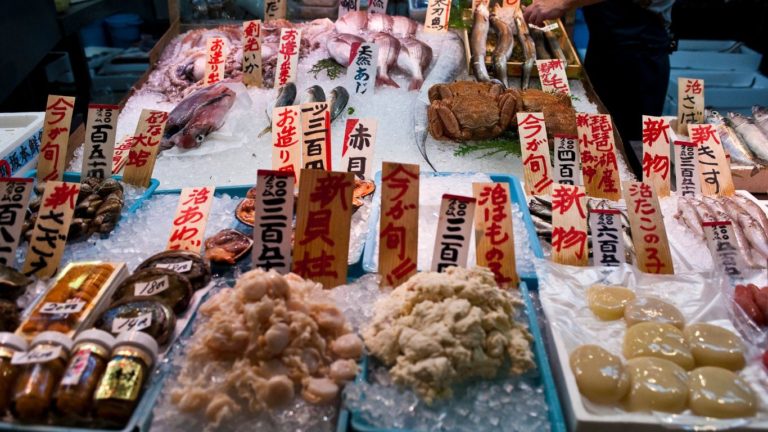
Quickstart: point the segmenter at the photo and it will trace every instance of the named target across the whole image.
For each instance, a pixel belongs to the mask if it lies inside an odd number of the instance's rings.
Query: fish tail
[[[414,77],[410,82],[409,87],[409,91],[418,90],[420,89],[424,81],[422,77]]]
[[[381,75],[377,76],[376,81],[377,85],[386,85],[391,86],[396,88],[400,88],[400,87],[392,78],[387,75]]]

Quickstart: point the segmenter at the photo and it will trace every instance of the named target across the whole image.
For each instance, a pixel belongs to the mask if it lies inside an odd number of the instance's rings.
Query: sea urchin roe
[[[25,421],[44,421],[49,409],[55,389],[63,374],[72,346],[72,339],[58,332],[47,331],[39,334],[32,342],[30,350],[25,353],[17,353],[12,360],[13,363],[23,365],[22,371],[15,383],[11,411],[15,418]]]
[[[64,375],[59,384],[55,396],[55,404],[56,412],[60,415],[74,419],[83,418],[90,414],[94,391],[106,367],[115,339],[110,333],[96,329],[90,329],[79,334],[75,340],[75,348],[65,370]]]
[[[13,355],[18,352],[23,352],[27,350],[27,343],[25,339],[12,333],[2,332],[0,335],[0,417],[4,414],[9,406],[15,382],[20,372],[21,366],[12,364]]]
[[[602,320],[608,321],[621,319],[624,315],[624,310],[627,303],[636,298],[634,292],[627,288],[616,286],[598,285],[591,286],[587,290],[587,300],[589,307],[595,315]]]
[[[685,324],[685,320],[681,312],[675,306],[654,297],[640,297],[626,304],[624,311],[624,318],[628,327],[632,327],[636,324],[644,322],[657,322],[670,324],[682,330]]]
[[[630,390],[625,400],[627,411],[657,411],[675,413],[682,412],[686,407],[688,396],[688,376],[685,370],[671,361],[652,357],[639,357],[628,361],[627,365],[630,381]]]
[[[622,399],[629,389],[629,378],[620,358],[613,355],[601,347],[594,345],[583,345],[576,348],[570,355],[570,365],[573,371],[580,393],[585,397],[593,402],[609,404],[617,402]]]
[[[750,417],[755,415],[757,410],[757,401],[754,393],[746,381],[731,371],[717,367],[701,367],[689,372],[689,383],[690,387],[689,404],[692,411],[698,415],[719,418],[727,418]]]
[[[637,357],[654,357],[661,358],[672,361],[688,371],[694,367],[693,357],[681,331],[669,324],[652,322],[644,322],[631,327],[626,331],[623,343],[623,353],[625,358],[629,359]]]
[[[129,420],[139,400],[144,383],[156,359],[158,349],[157,342],[146,333],[134,331],[119,334],[112,355],[104,373],[98,383],[94,396],[94,412],[96,417],[107,422],[123,424]]]
[[[495,378],[501,368],[509,363],[509,373],[519,374],[535,366],[530,346],[531,336],[523,325],[515,321],[515,308],[523,303],[514,293],[502,290],[497,285],[492,272],[484,268],[470,269],[451,267],[442,273],[424,272],[415,275],[376,303],[374,320],[364,332],[364,339],[370,352],[391,368],[390,372],[396,384],[410,387],[428,403],[452,395],[452,385],[475,378]]]
[[[744,348],[741,340],[736,334],[722,327],[704,323],[688,325],[683,331],[697,366],[716,366],[735,371],[741,370],[745,365]]]

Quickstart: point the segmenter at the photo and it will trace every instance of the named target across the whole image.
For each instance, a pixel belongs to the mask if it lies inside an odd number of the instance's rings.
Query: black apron
[[[669,56],[671,40],[662,17],[639,6],[631,0],[609,0],[583,8],[590,35],[584,66],[597,93],[611,115],[624,143],[630,167],[638,177],[642,179],[642,168],[640,162],[628,142],[641,140],[642,130],[642,115],[658,116],[662,114],[670,73]]]

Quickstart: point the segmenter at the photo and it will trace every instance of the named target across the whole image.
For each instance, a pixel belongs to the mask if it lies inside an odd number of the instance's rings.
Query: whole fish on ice
[[[348,67],[352,59],[351,54],[353,44],[358,44],[366,42],[362,37],[352,34],[344,33],[340,33],[329,38],[326,44],[326,48],[333,59],[342,66]],[[345,17],[350,15],[348,13]]]
[[[397,66],[411,77],[409,86],[409,90],[416,90],[420,89],[423,83],[425,75],[433,57],[432,50],[429,46],[415,38],[405,38],[400,40],[400,50],[397,60]]]
[[[492,60],[494,67],[495,76],[500,80],[505,87],[508,87],[507,63],[512,54],[514,48],[514,44],[516,29],[514,22],[514,17],[509,8],[503,8],[499,5],[496,5],[490,18],[490,22],[497,34],[497,42],[492,54]]]
[[[756,105],[752,107],[752,111],[754,122],[763,133],[768,137],[768,107]]]
[[[730,126],[725,118],[716,111],[707,111],[707,122],[714,125],[717,131],[723,146],[730,156],[732,164],[737,165],[753,166],[757,170],[760,166],[764,166],[766,163],[758,158],[743,141],[737,132]]]
[[[768,160],[768,138],[750,118],[738,113],[732,113],[728,113],[728,117],[734,128],[743,139],[746,144],[754,153],[758,157],[764,160]]]
[[[223,84],[216,84],[196,91],[179,103],[169,115],[163,138],[160,145],[161,150],[165,150],[175,146],[186,149],[199,147],[210,133],[220,128],[224,122],[224,117],[234,103],[236,93]]]
[[[393,70],[397,63],[398,56],[400,52],[400,42],[393,36],[387,33],[380,32],[373,35],[372,42],[376,44],[378,48],[377,70],[376,85],[386,85],[399,88],[399,86],[390,76],[390,72]]]
[[[488,8],[488,0],[481,0],[475,8],[473,15],[473,22],[470,39],[471,63],[472,73],[478,81],[490,81],[490,77],[486,68],[485,61],[490,14]]]

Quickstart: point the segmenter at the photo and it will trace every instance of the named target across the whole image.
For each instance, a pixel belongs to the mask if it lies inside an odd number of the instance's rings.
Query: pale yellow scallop
[[[626,304],[624,311],[624,318],[628,327],[631,327],[639,323],[646,322],[654,322],[669,323],[682,330],[685,324],[684,318],[681,312],[674,306],[657,298],[651,297],[639,297]]]
[[[733,372],[723,368],[707,366],[695,369],[689,375],[689,405],[694,414],[718,418],[729,418],[750,417],[755,415],[757,410],[757,401],[754,393],[746,381]]]
[[[671,361],[652,357],[641,357],[627,361],[627,369],[630,380],[630,390],[624,402],[627,411],[657,411],[673,413],[679,413],[686,409],[688,398],[688,376],[685,370]]]
[[[627,329],[623,342],[623,353],[625,358],[629,359],[639,357],[655,357],[665,359],[673,362],[687,370],[693,369],[695,364],[693,357],[682,332],[671,324],[651,322],[637,324]]]
[[[608,404],[616,403],[624,397],[629,388],[629,381],[628,376],[620,358],[600,347],[595,345],[583,345],[576,348],[570,355],[570,365],[573,371],[580,393],[588,399],[594,402]]]
[[[734,333],[722,327],[704,323],[688,325],[683,332],[695,361],[696,366],[716,366],[735,371],[741,370],[745,365],[744,349],[741,338]]]
[[[608,321],[621,319],[624,315],[624,309],[626,304],[635,298],[634,292],[627,288],[618,286],[609,286],[597,284],[587,288],[587,301],[589,307],[595,315],[602,320]]]

